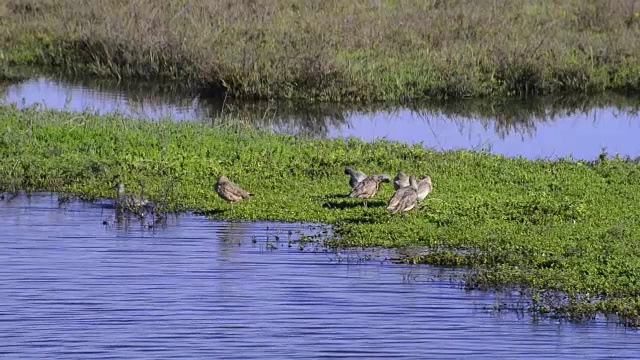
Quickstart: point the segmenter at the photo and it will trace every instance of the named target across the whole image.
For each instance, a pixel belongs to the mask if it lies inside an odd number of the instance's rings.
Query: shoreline
[[[471,267],[444,265],[436,263],[423,264],[415,260],[425,255],[419,254],[430,251],[418,246],[403,248],[369,247],[365,248],[344,247],[332,240],[332,226],[322,223],[228,220],[221,218],[212,218],[200,213],[190,212],[167,214],[170,218],[157,219],[149,215],[138,219],[137,226],[154,232],[167,226],[176,226],[175,221],[182,216],[204,218],[210,221],[236,223],[237,221],[255,224],[268,224],[267,229],[275,224],[275,235],[270,243],[268,236],[265,245],[265,250],[276,250],[286,242],[288,248],[294,247],[299,251],[333,253],[332,261],[353,266],[369,263],[412,266],[425,265],[432,269],[431,277],[440,281],[446,281],[453,287],[458,287],[462,291],[476,291],[506,296],[510,299],[506,302],[500,302],[495,304],[491,311],[498,313],[507,312],[515,314],[526,314],[533,319],[560,320],[579,323],[620,323],[621,321],[610,315],[600,314],[586,317],[552,308],[545,308],[545,302],[536,300],[536,296],[544,296],[558,303],[566,294],[559,293],[551,294],[536,293],[530,289],[520,287],[496,288],[477,286],[472,279],[477,270]],[[51,198],[58,197],[58,207],[66,207],[71,203],[90,204],[114,211],[115,221],[102,220],[102,226],[113,226],[121,221],[127,230],[131,225],[129,217],[137,217],[134,213],[118,214],[114,204],[104,202],[112,199],[98,199],[94,201],[87,201],[64,194],[52,192],[36,192],[30,193],[20,191],[10,194],[0,193],[0,203],[14,201],[16,197],[46,196]],[[293,224],[299,228],[294,233],[295,240],[285,239],[284,234],[278,235],[278,225]],[[315,230],[315,234],[303,234],[311,230]],[[411,281],[408,274],[405,281]],[[331,245],[327,246],[327,239]],[[154,218],[149,223],[149,218]]]
[[[635,240],[640,237],[638,198],[640,165],[631,159],[601,157],[592,161],[528,160],[468,151],[441,152],[389,141],[366,142],[354,139],[317,140],[260,132],[245,126],[210,126],[195,123],[149,122],[112,115],[105,116],[34,109],[18,110],[11,106],[0,106],[0,191],[44,191],[64,193],[82,199],[114,198],[112,178],[119,174],[130,191],[162,204],[165,212],[199,211],[215,218],[253,221],[316,222],[332,226],[339,246],[402,248],[417,246],[431,250],[430,256],[410,258],[411,262],[454,267],[467,266],[475,270],[466,281],[469,287],[492,289],[521,288],[530,289],[541,311],[586,318],[599,314],[618,314],[626,325],[638,326],[640,322],[637,294],[640,290],[640,251]],[[344,197],[349,192],[348,177],[342,173],[346,165],[373,174],[389,173],[429,174],[434,182],[434,191],[415,213],[394,217],[384,208],[394,189],[386,183],[365,209],[361,201]],[[222,173],[255,196],[234,206],[234,211],[214,193],[213,184]],[[566,294],[559,303],[556,293]]]

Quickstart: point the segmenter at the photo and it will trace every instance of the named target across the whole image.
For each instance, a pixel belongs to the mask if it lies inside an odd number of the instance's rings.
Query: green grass
[[[51,66],[76,74],[90,74],[114,78],[169,79],[181,81],[185,86],[203,88],[241,98],[279,99],[300,99],[312,101],[411,101],[429,98],[496,97],[559,93],[592,93],[610,90],[633,92],[640,90],[640,4],[635,0],[525,0],[503,1],[487,0],[425,1],[369,0],[312,2],[296,0],[219,1],[85,0],[8,0],[0,3],[0,63]]]
[[[197,210],[218,218],[233,219],[229,205],[217,197],[212,188],[218,176],[223,173],[257,196],[234,207],[236,219],[326,223],[333,226],[336,238],[329,241],[342,246],[421,247],[428,252],[404,259],[409,262],[468,267],[467,286],[484,289],[524,289],[538,312],[587,319],[598,313],[617,314],[623,324],[640,325],[640,166],[636,161],[603,157],[591,161],[533,161],[465,151],[437,152],[416,146],[384,141],[369,143],[353,139],[320,140],[262,133],[251,129],[238,119],[223,127],[165,121],[153,123],[112,116],[101,117],[52,111],[20,110],[3,105],[0,109],[0,191],[58,191],[86,199],[113,198],[112,177],[119,174],[130,191],[148,195],[151,199],[165,203],[170,211]],[[430,174],[436,188],[418,212],[394,218],[383,207],[392,194],[392,186],[383,183],[381,192],[365,210],[359,201],[343,197],[349,192],[347,177],[342,172],[347,164],[367,172],[393,174],[401,169],[410,174]]]

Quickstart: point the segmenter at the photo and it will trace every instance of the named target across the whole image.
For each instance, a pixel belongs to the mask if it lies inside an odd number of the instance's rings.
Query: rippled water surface
[[[401,266],[379,261],[361,261],[363,252],[336,254],[310,250],[300,251],[294,241],[300,232],[312,235],[324,230],[316,225],[216,222],[189,215],[169,219],[166,226],[150,228],[147,222],[117,220],[108,202],[92,204],[71,203],[59,208],[56,197],[42,194],[0,202],[0,358],[43,358],[112,359],[154,358],[351,358],[484,358],[488,359],[545,358],[638,358],[639,333],[600,322],[578,325],[548,321],[536,322],[510,314],[496,315],[489,310],[498,300],[487,293],[465,292],[434,268]]]
[[[52,108],[80,111],[87,109],[103,113],[117,111],[128,115],[156,119],[168,117],[181,121],[197,120],[212,123],[225,121],[221,114],[240,113],[257,127],[283,132],[329,138],[353,136],[368,140],[383,138],[411,143],[423,143],[424,146],[441,150],[463,149],[484,150],[503,155],[555,159],[571,156],[576,159],[594,160],[605,148],[608,153],[634,157],[640,156],[640,120],[638,116],[639,103],[636,98],[613,97],[605,99],[534,99],[497,105],[481,101],[424,107],[413,109],[365,109],[343,108],[335,104],[325,104],[312,107],[278,103],[246,103],[232,104],[144,83],[124,84],[84,80],[64,81],[43,77],[34,78],[0,88],[0,102],[29,106],[37,103]]]

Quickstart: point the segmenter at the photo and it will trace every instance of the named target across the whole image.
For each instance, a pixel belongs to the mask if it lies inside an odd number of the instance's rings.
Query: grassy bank
[[[56,66],[70,72],[120,78],[161,78],[177,79],[188,85],[245,98],[277,98],[342,101],[406,101],[429,98],[453,98],[479,96],[510,96],[567,92],[636,91],[640,90],[640,4],[635,0],[560,0],[556,1],[522,0],[496,2],[492,0],[422,1],[373,0],[306,2],[297,0],[217,1],[151,1],[6,0],[0,7],[0,61],[15,64]]]
[[[624,323],[640,325],[640,241],[640,165],[635,162],[603,157],[592,162],[532,161],[468,152],[433,152],[420,147],[388,142],[367,143],[356,140],[315,140],[260,133],[240,125],[222,127],[190,123],[151,123],[112,116],[106,117],[48,111],[23,111],[0,106],[0,190],[59,191],[87,198],[114,198],[111,181],[114,175],[120,175],[130,190],[164,203],[170,211],[198,210],[219,218],[231,218],[230,208],[212,190],[218,174],[225,174],[257,196],[235,207],[235,216],[239,219],[320,222],[333,225],[341,246],[420,246],[429,252],[406,260],[448,266],[471,266],[467,284],[471,287],[492,289],[513,287],[527,290],[536,311],[587,318],[597,313],[618,314]],[[365,210],[357,200],[343,198],[350,191],[343,170],[347,164],[371,173],[393,173],[401,168],[410,174],[431,174],[436,190],[420,210],[405,217],[393,217],[383,208],[393,191],[387,183]]]

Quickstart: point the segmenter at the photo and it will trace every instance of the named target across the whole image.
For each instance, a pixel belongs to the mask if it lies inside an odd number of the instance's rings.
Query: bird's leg
[[[367,209],[368,209],[367,202],[368,201],[364,200],[364,208]]]
[[[231,202],[231,207],[232,215],[235,216],[235,212],[233,202]]]

